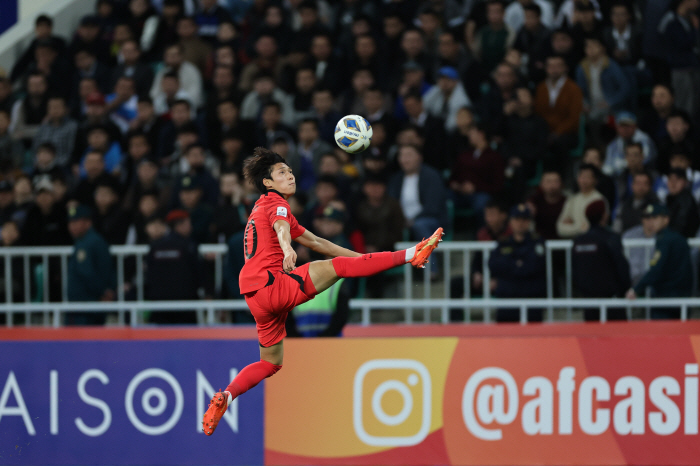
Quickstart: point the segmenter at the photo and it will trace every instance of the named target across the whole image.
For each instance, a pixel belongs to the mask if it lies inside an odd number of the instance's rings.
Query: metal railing
[[[510,308],[519,310],[519,322],[523,325],[527,324],[527,309],[552,307],[593,308],[600,309],[600,321],[604,323],[608,320],[607,310],[614,308],[636,308],[640,307],[661,308],[679,307],[681,321],[688,320],[689,308],[700,308],[700,298],[678,298],[640,299],[633,301],[621,299],[498,299],[489,298],[484,300],[454,299],[434,299],[428,300],[356,299],[350,300],[350,308],[360,311],[362,325],[371,325],[371,311],[383,309],[401,309],[405,314],[405,323],[413,323],[412,316],[413,310],[424,308],[440,310],[440,322],[446,324],[450,322],[449,310],[455,308],[459,308],[469,310],[482,308],[486,314],[493,308]],[[216,325],[216,311],[249,311],[244,300],[202,300],[197,301],[121,302],[37,303],[0,304],[0,314],[8,314],[8,327],[12,326],[12,313],[23,313],[40,312],[50,315],[50,319],[44,322],[45,326],[60,327],[62,323],[62,314],[68,312],[116,313],[130,313],[129,325],[133,327],[142,325],[139,318],[139,313],[147,311],[153,312],[164,311],[198,311],[198,325]],[[553,314],[548,314],[544,322],[554,322]],[[491,322],[491,319],[485,318],[483,322]]]
[[[463,254],[462,273],[465,300],[471,298],[471,267],[473,254],[478,252],[482,253],[483,273],[482,296],[486,302],[491,298],[490,280],[491,276],[488,264],[491,253],[498,243],[494,241],[487,242],[443,242],[434,253],[442,263],[443,285],[442,294],[439,290],[434,293],[430,273],[423,273],[423,284],[422,299],[432,302],[441,294],[444,299],[450,299],[451,295],[452,262],[454,253]],[[567,300],[573,297],[572,270],[572,256],[573,240],[547,240],[545,244],[547,299],[553,299],[555,294],[555,270],[552,251],[563,251],[564,257],[564,296]],[[625,254],[628,258],[633,248],[644,248],[645,264],[649,265],[655,242],[653,238],[647,239],[623,239],[623,246]],[[404,300],[408,301],[415,300],[414,294],[413,279],[414,268],[407,264],[403,266]],[[411,248],[416,243],[408,242],[400,242],[395,245],[397,250]],[[687,241],[691,248],[700,248],[700,238],[691,238]],[[471,321],[470,312],[471,308],[467,308],[465,314],[465,321]],[[571,321],[571,314],[572,308],[567,303],[567,319]],[[548,313],[552,313],[552,303],[547,305]],[[429,307],[426,305],[424,312],[428,312]],[[491,314],[487,312],[486,317]]]
[[[51,273],[56,271],[50,268],[50,259],[56,257],[60,260],[61,300],[64,304],[68,302],[68,259],[74,252],[74,246],[53,246],[51,247],[0,247],[0,257],[4,259],[5,293],[5,304],[13,303],[13,284],[11,279],[6,279],[13,276],[13,258],[21,257],[23,268],[24,302],[29,304],[32,300],[31,292],[32,276],[30,264],[34,259],[39,258],[43,271],[41,288],[43,292],[41,299],[48,304],[50,289],[49,282]],[[134,283],[136,291],[136,298],[139,302],[144,300],[144,256],[148,254],[150,248],[146,245],[120,245],[109,247],[110,254],[115,257],[117,283],[116,298],[118,302],[125,302],[125,261],[127,257],[134,257],[136,266]],[[214,255],[214,284],[217,295],[221,292],[223,284],[223,255],[229,251],[226,244],[204,244],[199,246],[199,252],[203,255]],[[124,311],[120,309],[118,313],[119,324],[124,324]],[[45,314],[44,323],[49,318]],[[29,321],[28,313],[24,320]]]

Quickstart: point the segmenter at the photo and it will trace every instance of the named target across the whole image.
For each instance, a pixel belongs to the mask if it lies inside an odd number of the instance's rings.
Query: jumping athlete
[[[261,194],[249,216],[244,239],[245,264],[239,276],[240,289],[256,321],[261,360],[243,368],[225,390],[214,395],[203,420],[204,433],[211,436],[232,401],[281,369],[283,360],[283,340],[286,335],[285,322],[288,314],[294,307],[311,299],[331,286],[341,278],[370,276],[407,263],[423,268],[429,256],[442,240],[443,228],[438,228],[433,235],[407,250],[367,254],[363,255],[336,245],[315,235],[297,223],[286,200],[296,192],[295,176],[283,157],[259,146],[244,164],[244,177],[254,184]],[[332,259],[316,261],[295,267],[297,256],[291,244],[292,240]]]

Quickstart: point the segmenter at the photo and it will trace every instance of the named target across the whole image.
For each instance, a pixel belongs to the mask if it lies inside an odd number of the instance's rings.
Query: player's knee
[[[277,365],[275,364],[271,364],[270,370],[268,375],[267,376],[267,377],[271,377],[272,376],[281,370],[282,366],[282,364]]]

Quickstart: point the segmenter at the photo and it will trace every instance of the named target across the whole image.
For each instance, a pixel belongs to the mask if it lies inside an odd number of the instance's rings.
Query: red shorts
[[[285,323],[288,314],[294,307],[310,300],[317,294],[316,289],[311,280],[308,273],[309,263],[297,268],[289,274],[279,271],[271,273],[274,280],[271,284],[261,289],[244,295],[245,299],[256,322],[259,342],[263,347],[269,347],[281,341],[286,335]]]

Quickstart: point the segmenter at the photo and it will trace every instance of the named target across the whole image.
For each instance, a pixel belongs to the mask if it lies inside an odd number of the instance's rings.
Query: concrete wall
[[[35,17],[39,14],[44,13],[52,17],[54,21],[54,33],[69,40],[77,26],[81,17],[94,11],[94,0],[23,0],[20,4],[20,21],[0,36],[0,66],[9,72],[17,59],[32,40]]]

